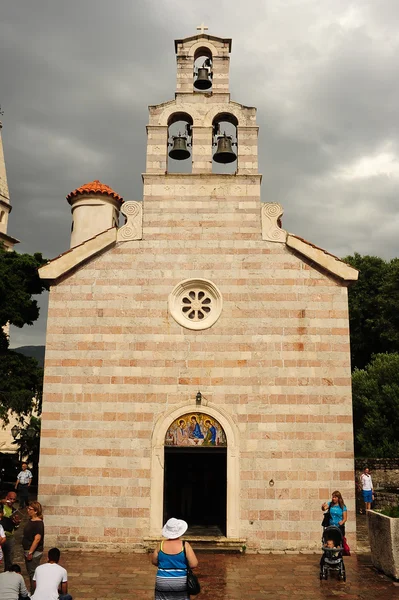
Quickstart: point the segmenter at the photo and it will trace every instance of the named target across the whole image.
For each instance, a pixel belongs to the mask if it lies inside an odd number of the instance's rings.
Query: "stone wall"
[[[47,543],[69,546],[143,548],[143,538],[150,533],[151,487],[151,464],[154,426],[169,411],[194,402],[198,388],[216,412],[229,417],[239,432],[237,454],[239,461],[236,487],[228,480],[228,493],[238,497],[240,505],[237,528],[251,550],[317,549],[320,541],[321,502],[329,498],[332,490],[341,489],[350,512],[354,509],[352,416],[347,295],[346,287],[304,261],[283,244],[261,241],[259,178],[215,177],[210,181],[188,183],[188,178],[169,176],[164,187],[146,178],[143,240],[123,243],[89,262],[51,289],[47,332],[39,498],[45,505]],[[211,280],[223,295],[223,312],[212,328],[195,332],[178,325],[168,311],[168,295],[181,280],[199,277]],[[354,532],[355,522],[348,523],[348,533]]]
[[[383,489],[395,487],[399,487],[399,458],[356,458],[355,463],[356,477],[358,479],[366,466],[370,469],[370,473],[372,477],[373,484],[375,489]]]

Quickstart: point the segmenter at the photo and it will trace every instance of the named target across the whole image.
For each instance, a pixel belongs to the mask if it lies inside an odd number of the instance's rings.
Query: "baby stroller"
[[[322,544],[322,548],[323,554],[320,563],[320,580],[324,579],[327,580],[330,571],[336,571],[340,580],[346,581],[346,577],[345,568],[343,560],[343,539],[341,531],[337,526],[330,526],[323,529]],[[328,541],[332,541],[334,546],[333,548],[327,546]]]

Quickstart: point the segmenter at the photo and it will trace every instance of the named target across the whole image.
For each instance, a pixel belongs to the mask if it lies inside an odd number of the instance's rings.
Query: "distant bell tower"
[[[12,209],[8,187],[5,162],[1,134],[2,124],[0,121],[0,242],[2,242],[7,250],[12,251],[15,245],[20,241],[7,234],[9,215]]]
[[[214,236],[214,232],[194,217],[196,211],[207,218],[217,211],[223,219],[223,226],[226,230],[237,229],[237,219],[231,219],[231,213],[246,213],[241,225],[251,229],[250,234],[261,239],[260,216],[260,190],[261,176],[258,172],[258,127],[256,123],[256,109],[230,100],[229,85],[229,69],[232,40],[205,34],[206,27],[201,25],[199,34],[174,41],[177,63],[177,87],[174,100],[149,107],[149,115],[146,168],[143,178],[144,186],[144,228],[147,239],[173,234],[175,212],[179,225],[190,224],[186,234],[191,238]]]

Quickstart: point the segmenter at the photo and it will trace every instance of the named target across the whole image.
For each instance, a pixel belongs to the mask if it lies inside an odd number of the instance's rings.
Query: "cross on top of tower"
[[[202,24],[196,28],[201,34],[202,34],[206,31],[208,30],[208,26],[205,26],[204,23],[200,23]]]

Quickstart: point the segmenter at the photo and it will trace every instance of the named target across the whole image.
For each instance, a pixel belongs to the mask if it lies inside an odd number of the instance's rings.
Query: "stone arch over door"
[[[159,536],[163,524],[164,480],[164,458],[165,436],[171,424],[180,416],[198,410],[196,406],[190,403],[169,410],[160,415],[154,427],[151,446],[151,477],[150,506],[150,536]],[[239,481],[239,432],[231,416],[218,407],[203,404],[200,409],[203,413],[208,415],[219,422],[225,433],[227,441],[227,491],[226,532],[227,538],[239,538],[239,500],[240,496]]]

